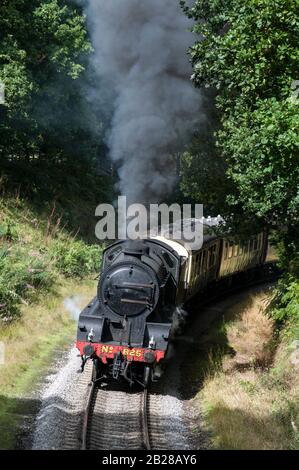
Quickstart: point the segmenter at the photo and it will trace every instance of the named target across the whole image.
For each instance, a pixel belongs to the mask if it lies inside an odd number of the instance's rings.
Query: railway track
[[[140,391],[129,391],[124,388],[117,388],[115,385],[109,386],[103,383],[97,384],[92,381],[89,385],[89,391],[86,402],[83,419],[82,434],[82,450],[115,450],[126,449],[130,450],[143,449],[150,450],[152,447],[150,427],[150,414],[151,410],[150,393],[147,389]]]
[[[169,448],[170,437],[175,431],[176,425],[168,406],[163,399],[164,393],[159,384],[149,390],[136,391],[124,386],[121,389],[119,384],[95,384],[92,380],[92,364],[88,363],[78,385],[86,390],[80,395],[85,397],[83,408],[78,412],[80,404],[74,406],[73,416],[69,416],[66,428],[64,449],[100,450],[147,449],[165,450]],[[270,262],[266,268],[266,275],[226,288],[215,293],[207,293],[196,306],[204,307],[208,304],[224,296],[234,294],[245,288],[267,282],[278,277],[278,273]]]

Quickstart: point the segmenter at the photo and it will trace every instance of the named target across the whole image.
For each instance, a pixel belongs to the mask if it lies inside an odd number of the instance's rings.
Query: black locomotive
[[[220,237],[213,229],[213,219],[190,220],[190,224],[201,223],[204,229],[203,245],[200,249],[191,251],[183,240],[175,240],[161,236],[135,241],[119,241],[109,246],[104,252],[97,295],[89,305],[81,312],[78,325],[77,346],[82,358],[82,368],[89,357],[93,360],[97,377],[109,377],[117,381],[122,377],[131,384],[136,382],[146,386],[149,382],[158,378],[166,355],[170,337],[173,333],[175,320],[180,308],[192,297],[209,286],[231,278],[237,274],[257,268],[265,262],[267,251],[267,236],[264,232],[245,241]]]

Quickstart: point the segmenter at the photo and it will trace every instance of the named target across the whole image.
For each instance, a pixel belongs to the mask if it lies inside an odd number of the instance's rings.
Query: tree
[[[90,52],[91,48],[88,40],[83,16],[75,9],[62,0],[33,0],[29,2],[25,0],[2,0],[0,7],[0,28],[1,32],[0,53],[0,78],[6,87],[6,105],[10,115],[17,112],[25,115],[27,110],[23,105],[29,105],[30,99],[30,92],[38,93],[46,82],[50,81],[56,73],[61,73],[74,79],[78,77],[85,67],[79,62],[82,54]]]
[[[193,79],[195,86],[212,87],[217,90],[216,104],[220,114],[221,127],[216,136],[218,148],[227,166],[226,174],[232,183],[231,191],[226,200],[236,220],[256,220],[261,224],[276,229],[290,255],[298,253],[299,237],[298,229],[299,209],[299,173],[298,102],[291,88],[294,81],[298,76],[298,66],[299,52],[297,45],[299,29],[298,3],[291,0],[252,0],[245,2],[238,0],[223,0],[204,1],[198,0],[190,9],[183,0],[181,4],[187,15],[195,20],[194,31],[200,36],[190,51],[194,70]]]
[[[224,202],[226,195],[230,190],[230,183],[226,174],[227,165],[216,146],[215,130],[219,128],[219,117],[215,105],[215,94],[207,90],[202,97],[202,113],[204,117],[201,125],[197,131],[187,151],[184,152],[181,157],[180,186],[182,192],[186,196],[194,203],[199,202],[203,204],[204,211],[205,215],[223,214],[225,209]]]
[[[27,174],[30,187],[34,187],[37,183],[36,167],[62,166],[67,163],[69,174],[88,161],[95,169],[102,145],[103,131],[103,120],[99,114],[99,110],[94,107],[85,88],[90,76],[87,72],[88,59],[92,49],[87,33],[84,16],[80,7],[65,0],[2,0],[0,7],[0,79],[5,85],[5,105],[0,107],[0,155],[2,171],[9,172],[12,166],[13,179],[18,176],[17,167],[23,182]],[[49,189],[43,178],[40,189]],[[28,173],[33,166],[34,171]]]

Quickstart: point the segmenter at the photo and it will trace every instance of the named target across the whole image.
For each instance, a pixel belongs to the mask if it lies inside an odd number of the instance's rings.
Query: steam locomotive
[[[267,233],[262,232],[245,241],[218,235],[219,218],[201,218],[188,220],[193,228],[197,224],[202,224],[203,234],[203,242],[200,249],[191,250],[185,240],[175,240],[162,234],[136,241],[124,240],[115,242],[104,251],[97,295],[81,313],[79,319],[76,345],[82,358],[82,371],[88,358],[93,360],[96,380],[104,377],[116,380],[124,379],[131,384],[138,383],[145,387],[152,381],[156,381],[161,373],[161,366],[165,361],[170,340],[173,335],[181,309],[191,298],[211,287],[217,289],[220,283],[229,283],[236,276],[252,273],[265,262],[268,246]]]

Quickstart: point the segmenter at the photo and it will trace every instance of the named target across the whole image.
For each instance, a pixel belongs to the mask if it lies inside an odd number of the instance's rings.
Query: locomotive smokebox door
[[[124,262],[111,266],[104,272],[100,282],[100,294],[103,304],[115,314],[128,317],[140,315],[144,313],[153,311],[157,304],[159,297],[159,284],[154,272],[148,266],[144,265],[139,260],[135,260],[129,263]]]

